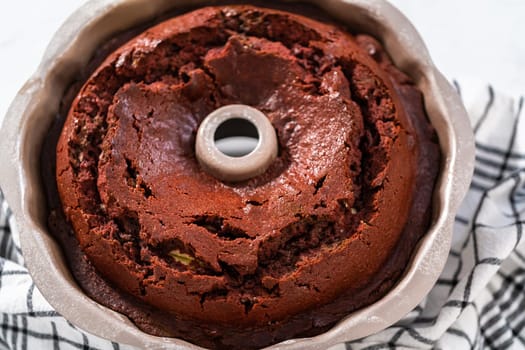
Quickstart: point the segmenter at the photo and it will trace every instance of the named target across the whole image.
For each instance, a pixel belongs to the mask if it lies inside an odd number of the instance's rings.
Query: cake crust
[[[401,275],[419,238],[426,232],[430,220],[432,192],[440,162],[436,136],[425,115],[421,95],[407,76],[394,67],[376,40],[364,35],[352,36],[336,26],[279,10],[230,5],[205,8],[162,22],[139,35],[110,54],[87,79],[71,105],[56,145],[55,184],[61,202],[51,204],[50,227],[61,241],[76,279],[90,297],[128,316],[140,328],[155,335],[179,337],[203,346],[218,348],[255,348],[293,337],[318,334],[354,310],[372,303],[385,294]],[[279,141],[279,156],[265,173],[244,183],[223,183],[200,169],[193,150],[196,129],[204,117],[218,107],[235,103],[248,104],[264,112],[275,127]]]

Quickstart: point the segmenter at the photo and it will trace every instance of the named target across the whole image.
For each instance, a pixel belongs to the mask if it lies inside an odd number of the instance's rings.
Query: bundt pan
[[[4,120],[0,135],[0,185],[14,213],[27,266],[38,288],[53,307],[75,325],[97,336],[141,348],[158,349],[173,347],[180,349],[199,349],[199,347],[178,339],[155,337],[141,331],[124,316],[100,305],[86,296],[76,283],[69,271],[59,246],[49,234],[46,223],[48,214],[40,172],[39,157],[44,138],[58,111],[61,98],[70,84],[88,62],[100,45],[117,33],[153,19],[179,7],[213,4],[213,1],[193,0],[94,0],[87,3],[74,13],[58,31],[46,51],[37,71],[22,88],[11,105]],[[388,294],[374,304],[350,314],[325,333],[312,338],[292,339],[273,345],[270,349],[324,349],[341,342],[353,340],[378,332],[399,320],[417,305],[431,289],[443,269],[450,247],[454,215],[469,186],[473,170],[474,156],[473,138],[467,114],[457,93],[434,66],[422,40],[414,28],[398,10],[384,0],[310,0],[316,5],[357,32],[371,34],[381,41],[397,66],[411,77],[423,93],[426,111],[439,136],[442,158],[439,177],[434,193],[432,225],[417,247],[403,277]]]

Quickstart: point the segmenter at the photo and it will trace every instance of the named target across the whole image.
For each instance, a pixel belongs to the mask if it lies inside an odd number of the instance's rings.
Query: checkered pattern
[[[59,315],[46,301],[35,286],[24,264],[15,224],[9,209],[0,191],[0,339],[0,349],[18,349],[25,350],[42,349],[67,350],[74,349],[95,350],[118,349],[126,350],[132,348],[107,341],[83,332]]]
[[[437,283],[425,300],[400,322],[380,333],[346,345],[346,349],[423,348],[458,349],[525,349],[525,241],[520,244],[525,221],[525,116],[523,96],[517,101],[496,93],[490,85],[468,108],[476,139],[476,160],[474,176],[469,192],[456,217],[452,247],[444,270]]]
[[[467,349],[525,349],[525,242],[521,242],[525,220],[525,110],[523,96],[517,101],[494,92],[491,86],[474,99],[465,98],[476,137],[476,167],[472,185],[456,218],[452,248],[444,270],[435,286],[423,302],[397,324],[379,333],[360,340],[336,346],[332,350],[355,349],[411,348]],[[64,319],[47,303],[33,283],[24,265],[16,230],[10,211],[0,194],[0,349],[132,349],[127,346],[109,342],[86,333]]]

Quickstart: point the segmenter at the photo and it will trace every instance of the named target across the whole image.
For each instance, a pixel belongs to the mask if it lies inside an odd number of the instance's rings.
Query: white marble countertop
[[[392,0],[410,19],[422,35],[436,64],[449,79],[474,80],[483,83],[492,83],[496,89],[518,96],[525,93],[525,0],[441,0],[437,1],[425,0]],[[50,38],[70,13],[87,0],[53,0],[49,1],[29,0],[1,1],[0,6],[0,121],[17,91],[35,70]]]

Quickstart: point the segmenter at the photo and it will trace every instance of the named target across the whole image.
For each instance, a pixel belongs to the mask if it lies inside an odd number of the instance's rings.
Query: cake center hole
[[[225,121],[219,125],[214,134],[214,141],[217,148],[224,154],[231,157],[241,157],[249,154],[257,147],[259,140],[259,134],[255,125],[251,122],[242,118],[233,118]]]

